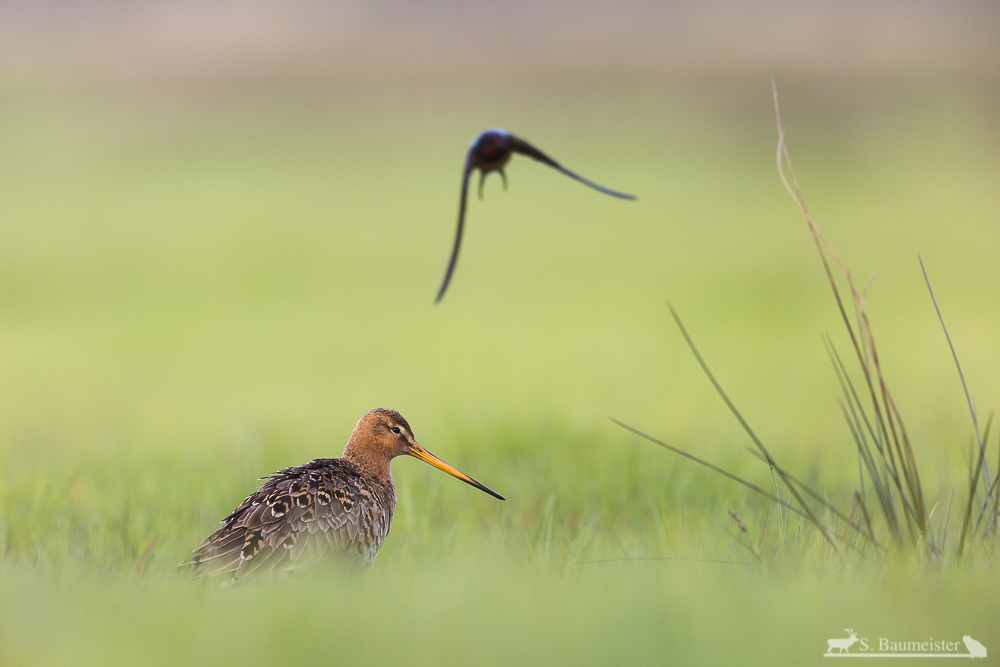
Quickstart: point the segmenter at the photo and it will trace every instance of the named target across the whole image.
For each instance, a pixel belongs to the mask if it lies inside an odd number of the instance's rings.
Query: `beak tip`
[[[433,455],[415,442],[410,445],[409,449],[406,453],[439,469],[484,492],[495,497],[501,501],[505,501],[504,497],[497,493]]]

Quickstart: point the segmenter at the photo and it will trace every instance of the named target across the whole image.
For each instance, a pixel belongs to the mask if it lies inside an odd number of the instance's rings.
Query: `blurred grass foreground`
[[[484,7],[465,5],[248,7],[0,2],[0,623],[0,665],[262,663],[321,657],[331,662],[440,664],[797,663],[819,657],[845,626],[869,637],[916,639],[973,636],[996,652],[1000,589],[990,547],[957,566],[894,557],[875,565],[831,556],[818,536],[783,535],[788,547],[761,565],[729,512],[733,511],[755,543],[777,523],[774,505],[630,435],[606,420],[610,414],[767,487],[772,481],[691,357],[665,306],[674,303],[725,387],[783,465],[846,506],[859,468],[821,336],[849,346],[807,229],[782,189],[774,167],[774,123],[765,60],[780,78],[784,124],[811,211],[862,286],[875,273],[865,301],[935,518],[966,493],[972,431],[965,399],[915,257],[924,257],[981,416],[1000,404],[996,255],[1000,247],[1000,94],[995,7],[985,3],[772,4],[605,5]],[[339,456],[358,416],[377,405],[401,410],[424,446],[508,497],[503,505],[416,461],[396,462],[397,514],[374,568],[359,579],[324,570],[226,588],[189,578],[176,566],[267,473],[317,457]],[[451,247],[464,149],[476,132],[493,124],[515,131],[587,177],[640,195],[635,205],[603,197],[525,158],[511,161],[507,193],[496,178],[470,203],[462,258],[446,299],[431,306]],[[505,21],[508,38],[485,50],[475,28]]]

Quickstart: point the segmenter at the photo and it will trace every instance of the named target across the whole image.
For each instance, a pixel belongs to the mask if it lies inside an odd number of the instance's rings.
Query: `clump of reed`
[[[768,467],[775,493],[613,418],[620,427],[743,485],[777,505],[780,534],[786,533],[790,513],[800,516],[806,525],[813,527],[829,551],[840,557],[852,551],[866,560],[881,564],[889,553],[920,554],[935,563],[963,561],[973,544],[981,545],[989,562],[1000,534],[1000,459],[992,473],[986,454],[993,414],[982,429],[959,360],[922,260],[920,266],[964,390],[976,439],[968,468],[967,491],[961,517],[952,519],[953,490],[943,515],[935,520],[921,483],[921,475],[908,432],[884,373],[865,303],[867,288],[859,289],[838,253],[809,214],[787,150],[775,81],[771,78],[777,134],[776,164],[780,180],[809,227],[863,379],[856,384],[832,339],[826,335],[824,343],[843,395],[840,405],[858,458],[858,479],[846,511],[818,490],[793,474],[777,461],[718,382],[674,307],[668,306],[678,328],[709,381],[752,442],[750,453]],[[755,542],[741,519],[732,509],[730,513],[740,532],[735,536],[762,564],[768,561],[762,550],[763,535]],[[838,273],[845,290],[838,283]]]

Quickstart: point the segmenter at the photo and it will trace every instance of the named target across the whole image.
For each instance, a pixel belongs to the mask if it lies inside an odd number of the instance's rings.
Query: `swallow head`
[[[506,165],[512,153],[511,136],[505,131],[499,128],[491,128],[482,132],[473,139],[469,152],[473,165],[484,171],[489,171],[499,169]]]

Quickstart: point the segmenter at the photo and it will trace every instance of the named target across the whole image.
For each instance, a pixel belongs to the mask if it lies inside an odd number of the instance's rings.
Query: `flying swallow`
[[[462,239],[469,181],[473,170],[479,169],[481,173],[478,188],[479,199],[483,200],[483,188],[486,177],[490,172],[497,171],[501,176],[505,191],[508,186],[504,168],[509,161],[513,153],[524,155],[543,163],[588,186],[603,193],[626,200],[636,200],[635,196],[607,188],[585,178],[566,168],[532,145],[500,128],[491,128],[478,134],[470,144],[463,172],[457,230],[453,248],[444,279],[434,303],[441,301],[449,284],[456,265]]]

